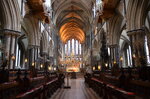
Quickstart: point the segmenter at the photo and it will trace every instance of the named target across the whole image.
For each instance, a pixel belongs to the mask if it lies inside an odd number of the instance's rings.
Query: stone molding
[[[1,33],[5,35],[20,36],[22,34],[20,33],[22,32],[13,30],[7,29],[3,29],[1,30],[0,31]]]
[[[145,33],[145,30],[143,29],[134,29],[136,30],[127,31],[127,35],[129,36],[141,33]]]

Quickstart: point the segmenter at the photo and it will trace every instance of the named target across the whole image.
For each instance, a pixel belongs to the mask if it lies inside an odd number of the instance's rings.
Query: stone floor
[[[101,99],[93,90],[86,85],[85,86],[84,79],[82,78],[79,78],[75,79],[69,79],[69,85],[71,85],[71,89],[66,89],[62,88],[57,90],[57,92],[49,99]]]

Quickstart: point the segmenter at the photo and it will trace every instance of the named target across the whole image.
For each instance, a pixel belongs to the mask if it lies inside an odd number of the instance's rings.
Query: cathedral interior
[[[0,0],[0,99],[150,99],[150,0]]]

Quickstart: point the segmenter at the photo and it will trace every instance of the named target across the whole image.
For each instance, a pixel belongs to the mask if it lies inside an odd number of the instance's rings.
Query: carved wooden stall
[[[117,97],[115,98],[114,99],[138,99],[142,98],[149,99],[150,87],[150,82],[147,80],[145,81],[139,78],[139,75],[137,70],[132,68],[131,75],[128,69],[126,69],[122,71],[124,71],[124,74],[122,74],[121,71],[119,71],[120,73],[118,76],[112,76],[111,71],[100,72],[97,74],[93,74],[92,78],[86,75],[85,78],[85,82],[95,91],[101,96],[104,97],[108,97],[105,99],[113,99],[112,97]],[[112,98],[107,98],[110,97]],[[141,98],[136,98],[139,97]],[[125,76],[122,76],[123,75]]]
[[[17,76],[15,80],[10,82],[7,82],[0,84],[0,99],[17,99],[15,98],[22,99],[33,99],[37,97],[41,97],[41,99],[47,99],[43,97],[49,97],[59,88],[60,88],[63,83],[64,79],[64,76],[59,76],[55,73],[53,73],[49,75],[45,76],[41,76],[33,78],[29,78],[29,75],[28,77],[27,73],[28,72],[24,73],[24,77],[22,74],[23,77],[20,76],[20,72],[18,70],[17,75]]]

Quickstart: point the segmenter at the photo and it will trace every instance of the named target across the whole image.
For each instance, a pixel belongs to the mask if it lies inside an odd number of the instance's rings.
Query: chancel
[[[0,0],[0,99],[150,99],[150,24],[150,0]]]

